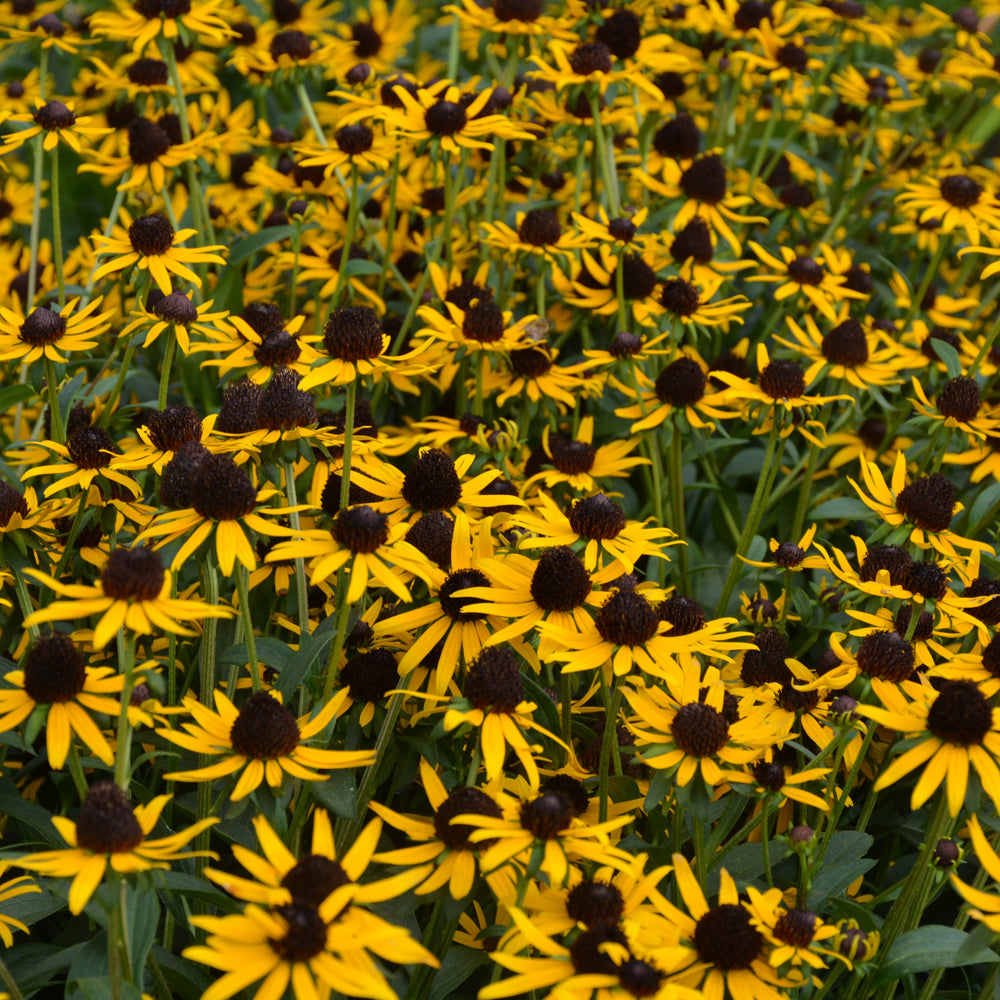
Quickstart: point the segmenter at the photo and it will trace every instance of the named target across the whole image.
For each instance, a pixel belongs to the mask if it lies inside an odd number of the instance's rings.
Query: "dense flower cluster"
[[[825,0],[607,0],[272,0],[0,0],[0,608],[1,874],[0,977],[11,994],[195,1000],[466,997],[571,1000],[797,1000],[994,995],[1000,922],[1000,284],[1000,56],[994,0],[893,5]]]

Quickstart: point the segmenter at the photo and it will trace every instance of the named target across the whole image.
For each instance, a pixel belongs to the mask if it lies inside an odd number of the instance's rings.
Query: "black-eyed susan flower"
[[[957,500],[954,485],[940,473],[920,476],[907,484],[906,456],[899,452],[888,484],[877,464],[860,459],[865,490],[848,477],[850,483],[866,506],[880,516],[885,524],[897,529],[894,533],[924,549],[933,548],[946,557],[957,559],[956,548],[992,552],[992,546],[979,540],[962,537],[949,530],[954,514],[964,508]]]
[[[979,180],[967,174],[953,173],[934,180],[920,181],[905,185],[903,192],[896,198],[902,208],[919,212],[920,222],[935,218],[938,230],[947,233],[961,228],[972,246],[982,243],[983,237],[1000,228],[1000,204],[997,200],[995,188],[981,174]]]
[[[7,120],[11,122],[34,122],[27,128],[9,133],[5,136],[2,154],[17,149],[36,136],[44,134],[43,147],[46,151],[54,150],[61,141],[79,154],[84,150],[81,138],[88,141],[94,137],[108,134],[112,129],[91,124],[92,116],[77,116],[73,109],[74,105],[67,105],[57,100],[45,102],[39,99],[36,103],[36,110],[30,114],[11,115]]]
[[[401,107],[388,108],[384,123],[396,134],[413,143],[434,139],[447,154],[454,156],[464,149],[492,149],[494,138],[515,139],[532,139],[532,134],[502,115],[484,113],[493,91],[487,89],[476,95],[470,103],[462,103],[462,89],[447,80],[440,80],[427,87],[418,88],[414,93],[399,85],[392,88]]]
[[[637,402],[615,410],[615,415],[632,421],[630,433],[636,434],[659,426],[676,415],[682,414],[691,427],[714,429],[713,419],[735,419],[739,414],[740,395],[725,384],[720,387],[710,380],[708,366],[694,348],[684,347],[676,358],[668,363],[653,380],[637,369],[638,391],[626,385],[621,386]]]
[[[568,546],[578,551],[582,548],[583,565],[595,584],[606,584],[632,572],[637,561],[642,557],[668,559],[664,547],[685,543],[669,529],[645,522],[629,521],[618,503],[602,492],[573,501],[564,511],[545,493],[540,493],[538,506],[514,515],[514,523],[528,532],[519,542],[521,549],[545,549],[556,546]]]
[[[128,3],[123,0],[115,0],[113,9],[99,11],[89,26],[94,35],[131,44],[134,52],[141,53],[149,43],[161,37],[171,43],[185,35],[196,38],[203,44],[222,46],[235,35],[222,11],[222,0],[196,0],[177,4],[159,0],[142,0],[137,4]]]
[[[275,907],[299,902],[318,907],[336,890],[350,885],[350,892],[340,894],[348,903],[361,905],[386,901],[406,892],[427,874],[429,866],[417,867],[380,880],[362,879],[375,855],[382,827],[380,818],[370,822],[346,852],[339,856],[335,846],[329,812],[317,808],[312,815],[313,826],[310,850],[298,859],[282,841],[264,815],[255,817],[253,823],[260,850],[259,854],[239,844],[233,844],[234,856],[252,877],[248,879],[222,870],[207,868],[204,875],[242,901]]]
[[[500,819],[477,813],[460,814],[452,818],[452,824],[463,824],[472,828],[468,838],[473,845],[488,841],[480,855],[481,870],[486,874],[512,861],[522,872],[529,869],[544,872],[555,885],[563,885],[568,880],[571,863],[585,859],[614,868],[627,868],[632,859],[626,852],[614,846],[610,835],[633,821],[627,813],[601,823],[587,821],[583,817],[591,804],[581,784],[577,794],[555,787],[543,787],[538,794],[528,792],[522,799],[504,792],[497,796],[504,816]]]
[[[589,242],[587,238],[565,228],[554,209],[534,208],[526,212],[518,212],[515,218],[515,229],[503,222],[479,224],[486,244],[513,255],[521,253],[547,258],[557,255],[568,256]]]
[[[248,531],[267,536],[288,536],[292,531],[261,515],[277,516],[287,513],[287,508],[267,508],[259,506],[259,501],[271,495],[273,491],[258,491],[245,471],[228,454],[208,454],[193,462],[187,454],[182,462],[176,454],[164,471],[164,477],[174,471],[183,482],[177,484],[177,501],[191,504],[162,514],[139,534],[140,540],[158,538],[157,548],[184,537],[183,543],[171,563],[176,570],[212,536],[220,569],[229,577],[237,561],[251,571],[257,568],[257,560]]]
[[[728,995],[741,1000],[773,1000],[784,995],[783,988],[794,983],[779,976],[768,960],[768,941],[758,927],[769,922],[781,900],[781,889],[772,889],[762,894],[754,890],[746,902],[742,901],[733,878],[722,868],[718,904],[710,907],[688,861],[681,854],[673,854],[674,876],[687,912],[669,905],[687,953],[674,969],[674,980],[683,985],[701,990],[703,994],[718,997]]]
[[[92,277],[95,282],[105,275],[125,270],[134,265],[141,271],[146,271],[165,296],[171,295],[173,288],[170,275],[174,274],[201,287],[201,279],[186,264],[226,263],[215,251],[224,250],[223,246],[209,246],[201,248],[186,248],[179,245],[197,233],[197,229],[185,229],[175,232],[172,225],[164,215],[156,213],[138,219],[128,226],[126,238],[95,235],[93,239],[99,257],[110,257],[97,268]]]
[[[871,684],[881,706],[859,705],[857,712],[915,741],[889,765],[881,769],[874,787],[878,790],[891,786],[919,767],[924,768],[911,794],[911,809],[919,809],[944,783],[949,813],[954,818],[962,809],[967,790],[970,767],[974,769],[984,789],[996,806],[1000,807],[1000,710],[994,708],[975,682],[966,680],[945,681],[938,690],[926,683],[905,681],[898,685],[877,678]]]
[[[65,355],[90,350],[98,346],[100,336],[110,328],[113,310],[97,313],[103,299],[98,297],[79,309],[80,298],[74,298],[58,311],[42,306],[36,307],[25,316],[8,308],[0,308],[0,361],[20,360],[25,365],[43,358],[62,363],[69,361]]]
[[[390,369],[399,370],[412,356],[390,357],[384,354],[389,345],[389,338],[373,309],[365,306],[338,306],[331,313],[325,325],[322,343],[331,360],[320,357],[298,387],[304,391],[321,384],[344,385],[371,374],[376,381],[386,375]],[[420,365],[411,370],[421,370]]]
[[[0,691],[0,732],[15,729],[40,707],[45,711],[45,732],[49,763],[56,770],[62,769],[76,736],[91,753],[109,766],[114,763],[114,755],[106,738],[90,713],[118,715],[125,678],[108,667],[89,667],[81,651],[68,636],[55,634],[39,638],[29,649],[20,670],[7,673],[4,678],[9,687]]]
[[[629,729],[635,735],[641,759],[656,770],[670,770],[681,787],[685,786],[698,776],[709,786],[716,787],[724,781],[744,782],[748,780],[739,768],[759,757],[767,744],[769,733],[783,739],[785,733],[772,733],[767,707],[750,703],[726,704],[726,690],[717,670],[710,667],[701,678],[693,671],[681,676],[679,671],[665,677],[663,686],[646,688],[625,687],[625,696],[638,721],[629,721]]]
[[[132,319],[119,333],[120,338],[126,338],[139,331],[143,334],[142,347],[150,347],[165,330],[172,330],[177,339],[177,345],[185,355],[191,353],[191,335],[209,338],[228,333],[227,310],[212,311],[212,299],[197,306],[189,296],[179,290],[153,300],[152,296],[144,303],[137,303]]]
[[[189,697],[184,704],[195,721],[182,724],[184,732],[168,729],[157,731],[164,738],[190,752],[222,758],[215,763],[203,767],[171,773],[170,780],[190,782],[212,781],[220,777],[240,775],[230,796],[235,801],[245,798],[265,781],[273,789],[278,789],[287,776],[310,781],[323,780],[323,772],[339,768],[367,766],[374,761],[372,751],[335,751],[311,746],[306,743],[318,736],[335,718],[342,706],[343,697],[333,697],[311,720],[308,714],[298,718],[269,691],[253,693],[239,710],[220,690],[214,693],[216,712]]]
[[[267,562],[302,557],[310,560],[310,583],[314,585],[330,578],[342,568],[347,567],[347,601],[353,604],[360,600],[367,590],[371,581],[392,591],[401,601],[413,600],[406,582],[416,576],[429,581],[435,579],[436,573],[424,554],[405,540],[408,525],[402,521],[390,526],[386,515],[364,505],[336,510],[330,531],[318,529],[291,541],[278,543],[268,554]]]
[[[183,623],[193,623],[209,617],[230,617],[231,609],[191,599],[171,597],[171,576],[164,569],[157,553],[145,547],[116,548],[104,564],[99,581],[94,586],[65,584],[38,570],[25,570],[26,574],[65,598],[32,612],[25,620],[26,626],[58,621],[74,621],[93,615],[101,615],[92,639],[95,648],[103,649],[121,627],[143,636],[163,631],[184,635],[194,635],[197,631]]]
[[[391,826],[407,834],[410,839],[417,842],[412,846],[382,852],[374,856],[374,860],[393,865],[434,865],[414,891],[419,895],[434,892],[446,885],[455,900],[466,899],[474,887],[477,871],[477,855],[482,847],[469,841],[470,827],[451,822],[455,816],[471,813],[480,813],[498,820],[502,818],[501,809],[490,792],[491,785],[483,788],[461,785],[448,791],[437,773],[425,759],[420,760],[420,779],[433,815],[429,818],[417,815],[399,813],[375,801],[369,804],[373,811]]]
[[[133,807],[119,787],[110,782],[102,781],[91,785],[75,822],[63,816],[52,816],[52,822],[69,847],[30,854],[17,860],[20,867],[54,878],[72,878],[68,901],[69,911],[75,915],[81,912],[103,880],[108,868],[125,875],[155,869],[169,869],[171,861],[192,857],[217,857],[212,851],[184,851],[185,846],[202,831],[218,822],[216,816],[200,820],[188,828],[160,838],[149,839],[171,795],[160,795],[146,804]]]
[[[488,468],[466,479],[477,458],[474,454],[463,455],[454,460],[443,449],[424,449],[405,474],[389,463],[366,464],[363,471],[352,472],[351,481],[371,494],[370,504],[375,509],[389,515],[391,520],[402,518],[410,521],[430,511],[441,511],[453,515],[470,508],[489,509],[499,506],[524,506],[518,497],[500,496],[486,492],[487,487],[501,476],[500,470]]]
[[[137,499],[140,492],[134,480],[110,467],[113,458],[122,452],[104,428],[87,425],[74,428],[70,421],[70,431],[65,445],[49,440],[38,442],[37,447],[64,461],[51,464],[35,465],[22,475],[24,480],[38,476],[49,475],[60,477],[46,486],[44,493],[45,497],[74,487],[87,492],[94,485],[104,494],[118,499],[128,495]]]
[[[832,323],[838,322],[837,305],[847,299],[862,300],[867,296],[848,287],[846,273],[851,265],[850,254],[826,244],[820,245],[813,256],[799,254],[789,246],[777,247],[780,258],[760,244],[750,240],[749,246],[771,273],[746,276],[744,280],[779,283],[772,293],[774,301],[782,301],[797,295],[802,297]]]
[[[800,571],[805,569],[820,568],[827,566],[827,559],[820,553],[808,553],[816,534],[816,525],[812,524],[797,542],[788,541],[780,542],[772,537],[767,545],[772,558],[768,561],[755,561],[743,557],[743,561],[751,565],[762,568],[778,568],[789,571]]]
[[[976,439],[984,440],[995,435],[1000,425],[1000,418],[989,405],[984,406],[981,388],[975,379],[968,376],[958,376],[945,382],[933,402],[929,399],[921,381],[915,377],[911,382],[918,399],[910,399],[917,411],[930,421],[932,425],[958,429],[965,433],[970,444]]]
[[[521,763],[532,788],[538,787],[539,780],[536,756],[542,747],[527,743],[526,731],[533,730],[558,743],[563,742],[539,725],[531,716],[538,706],[525,700],[523,682],[518,661],[508,649],[491,646],[485,648],[469,666],[462,685],[462,699],[451,703],[445,712],[443,727],[446,732],[451,732],[464,725],[472,725],[489,782],[501,776],[510,748]]]
[[[805,374],[806,382],[811,385],[823,370],[834,379],[845,380],[854,387],[864,390],[873,385],[879,386],[899,384],[902,380],[898,374],[905,365],[897,347],[885,331],[877,328],[869,320],[861,321],[848,316],[846,307],[842,305],[838,312],[839,321],[823,334],[812,316],[806,315],[801,326],[792,316],[785,319],[794,340],[785,339],[776,334],[774,338],[777,342],[796,351],[810,362]]]
[[[543,430],[542,444],[545,456],[544,464],[549,466],[526,481],[526,488],[539,482],[550,488],[562,482],[578,492],[597,492],[604,483],[600,481],[618,477],[627,478],[632,467],[649,463],[648,459],[629,455],[640,443],[638,438],[619,440],[595,447],[593,443],[594,417],[588,416],[582,419],[572,438],[550,432],[549,426]]]
[[[461,512],[456,518],[450,544],[450,571],[438,587],[430,590],[434,599],[424,605],[386,618],[375,625],[373,631],[376,636],[408,634],[419,628],[424,629],[415,641],[410,642],[399,663],[399,674],[405,679],[415,671],[432,671],[431,694],[443,697],[448,691],[463,662],[467,665],[479,654],[493,631],[503,627],[504,619],[467,609],[476,599],[456,597],[458,591],[489,584],[489,578],[477,568],[479,560],[492,556],[493,548],[488,521],[473,526]],[[523,654],[525,646],[514,643],[515,650]],[[419,672],[417,679],[408,681],[410,685],[423,682]]]

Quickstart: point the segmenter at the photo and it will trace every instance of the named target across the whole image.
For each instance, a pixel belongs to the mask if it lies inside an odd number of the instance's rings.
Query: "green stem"
[[[52,149],[52,169],[50,185],[50,192],[53,222],[53,254],[57,279],[58,301],[60,309],[65,305],[66,298],[65,289],[60,190],[60,149],[58,144]]]
[[[359,213],[359,188],[360,184],[358,167],[356,163],[352,163],[351,174],[351,181],[345,237],[338,266],[337,281],[331,299],[331,308],[335,308],[339,303],[347,278],[346,268],[350,260],[350,254],[356,232]]]
[[[305,572],[304,559],[300,556],[295,559],[296,596],[301,642],[310,634],[310,625],[307,582]],[[285,480],[287,501],[290,509],[289,518],[291,529],[297,533],[301,530],[299,511],[294,509],[298,504],[294,465],[291,461],[285,461]]]
[[[23,575],[20,572],[12,574],[14,579],[15,589],[21,609],[23,617],[27,618],[34,610],[27,588],[27,583]],[[38,625],[33,625],[28,627],[29,635],[32,641],[38,640],[39,632]]]
[[[338,854],[353,842],[361,826],[369,802],[374,793],[379,771],[387,748],[395,735],[396,722],[401,710],[405,695],[396,693],[391,699],[377,737],[375,748],[375,760],[365,770],[355,798],[356,820],[350,821],[338,821],[335,836]]]
[[[117,638],[119,661],[123,666],[125,682],[121,695],[121,702],[117,727],[117,748],[115,766],[115,782],[127,795],[131,769],[131,725],[128,717],[131,695],[135,682],[134,674],[135,658],[135,638],[122,627],[118,632]]]
[[[167,405],[167,398],[169,389],[170,373],[176,349],[176,334],[174,325],[171,323],[168,327],[166,335],[166,343],[159,385],[158,400],[158,408],[161,412],[165,410]]]
[[[69,744],[69,750],[67,758],[69,765],[70,773],[81,802],[85,799],[88,793],[88,787],[76,747],[75,743],[72,739]]]
[[[43,148],[44,137],[40,134],[32,140],[34,145],[33,181],[34,187],[34,199],[30,231],[28,283],[27,300],[23,308],[26,315],[33,309],[37,288],[38,260],[38,250],[40,235],[41,203],[41,192],[44,169]],[[40,57],[40,82],[39,99],[44,102],[48,68],[49,50],[43,47]]]
[[[937,273],[945,253],[950,243],[948,239],[942,237],[939,241],[937,250],[930,264],[926,269],[921,283],[913,295],[909,309],[900,327],[901,330],[907,330],[921,307],[921,304]]]
[[[606,712],[604,729],[599,762],[599,823],[607,821],[609,803],[608,786],[612,758],[614,754],[616,774],[621,772],[620,751],[618,747],[617,726],[622,699],[622,689],[617,683],[617,678],[613,678],[609,702]],[[602,683],[604,683],[604,675],[602,670]]]
[[[746,554],[759,526],[771,489],[779,468],[784,442],[778,448],[780,425],[778,411],[772,412],[772,423],[767,442],[761,473],[751,503],[750,509],[719,600],[715,615],[720,618],[725,612],[731,596],[744,567],[740,557]]]
[[[209,708],[214,704],[218,618],[210,617],[204,621],[200,663],[200,684],[199,699],[201,704]],[[219,601],[218,578],[215,567],[209,558],[202,563],[202,585],[205,602],[214,607]],[[197,820],[204,820],[210,815],[212,806],[212,782],[204,781],[198,785]],[[207,850],[211,831],[207,829],[198,834],[195,849],[199,851]],[[195,862],[196,873],[200,876],[207,863],[205,857],[196,857]],[[200,754],[198,766],[205,767],[213,762],[211,756]]]
[[[614,143],[608,144],[600,117],[599,98],[595,96],[590,98],[590,102],[593,118],[593,134],[600,171],[605,187],[605,196],[608,200],[610,217],[614,218],[619,216],[621,212],[620,195],[617,172],[614,161]]]
[[[62,416],[59,405],[58,381],[56,376],[55,365],[52,359],[46,355],[44,359],[44,363],[51,418],[51,424],[52,440],[60,444],[65,444],[65,431]]]
[[[323,130],[315,114],[311,100],[302,82],[301,81],[296,84],[296,93],[299,99],[300,105],[308,121],[316,136],[317,140],[322,146],[327,147],[328,143]]]
[[[346,393],[346,402],[344,420],[344,446],[339,508],[344,511],[349,505],[349,499],[350,477],[357,390],[357,378],[347,384]]]
[[[348,574],[342,571],[338,575],[336,594],[337,605],[335,631],[325,677],[321,704],[326,704],[332,694],[332,690],[339,671],[340,658],[346,641],[347,633],[347,621],[351,607],[347,600]]]
[[[0,978],[10,995],[10,1000],[25,1000],[16,981],[6,965],[0,957]]]
[[[259,665],[257,656],[254,626],[249,604],[248,583],[249,570],[241,564],[234,566],[240,614],[243,622],[251,675],[253,692],[260,692],[262,686]]]
[[[669,473],[671,504],[671,528],[679,539],[686,539],[686,523],[683,472],[683,441],[678,426],[674,423],[668,452],[669,462]],[[682,593],[688,593],[690,589],[690,582],[687,577],[688,565],[687,543],[676,547],[680,576],[677,589]]]

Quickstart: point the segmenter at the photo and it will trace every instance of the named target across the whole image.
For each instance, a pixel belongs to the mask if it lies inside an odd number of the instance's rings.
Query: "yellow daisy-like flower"
[[[119,337],[126,338],[140,330],[144,335],[141,346],[148,347],[154,343],[163,331],[171,328],[176,336],[178,348],[186,355],[192,352],[190,337],[193,333],[209,338],[230,334],[229,325],[225,322],[229,312],[225,310],[212,312],[212,299],[197,306],[189,296],[179,290],[166,295],[150,308],[139,302],[133,312],[134,319],[120,331]]]
[[[155,869],[170,869],[169,861],[192,857],[218,857],[212,851],[183,851],[183,848],[201,832],[219,821],[215,816],[200,820],[185,830],[156,839],[148,839],[172,795],[158,796],[145,805],[133,807],[115,784],[105,781],[91,785],[75,822],[63,816],[52,816],[52,822],[69,847],[27,855],[16,862],[20,867],[54,878],[72,878],[68,900],[70,913],[80,914],[104,878],[108,867],[122,875]]]
[[[857,388],[864,390],[873,385],[893,385],[901,383],[898,373],[905,365],[897,346],[886,333],[873,327],[869,318],[865,323],[849,316],[846,304],[842,304],[837,315],[838,322],[824,334],[811,316],[804,316],[804,327],[791,317],[785,318],[794,340],[785,339],[775,334],[774,338],[777,342],[798,352],[810,362],[805,374],[806,381],[811,385],[824,369],[832,378],[846,381]]]
[[[186,229],[176,232],[163,214],[155,213],[136,220],[129,225],[127,238],[106,237],[99,234],[92,237],[97,249],[97,255],[112,257],[99,266],[92,276],[94,282],[106,275],[122,271],[134,265],[141,270],[146,270],[166,297],[172,294],[173,288],[170,275],[174,274],[201,287],[201,279],[186,264],[226,263],[215,251],[226,249],[217,245],[200,248],[185,248],[178,245],[197,233],[196,229]]]
[[[966,433],[970,445],[977,438],[984,441],[991,437],[996,437],[1000,423],[1000,416],[992,407],[984,409],[981,390],[975,379],[967,376],[958,376],[945,383],[933,403],[929,398],[920,379],[914,377],[912,381],[914,390],[918,398],[909,400],[919,412],[936,426],[943,423],[945,427],[958,429]]]
[[[740,415],[741,393],[725,385],[720,387],[710,379],[708,366],[694,348],[683,347],[676,358],[664,367],[653,381],[637,367],[638,395],[635,388],[623,384],[619,385],[628,395],[637,400],[634,404],[615,409],[616,416],[631,420],[630,433],[636,434],[659,426],[669,419],[684,418],[691,427],[714,430],[715,426],[711,419],[734,419]]]
[[[75,297],[57,312],[44,306],[38,306],[25,316],[8,308],[0,307],[0,361],[19,360],[26,365],[43,358],[62,363],[68,362],[65,354],[89,350],[98,346],[100,336],[109,329],[114,310],[97,314],[102,298],[97,297],[81,309],[77,309],[80,299]]]
[[[551,466],[528,479],[525,484],[527,490],[541,482],[550,489],[560,482],[579,492],[595,492],[601,488],[601,481],[613,478],[628,478],[630,468],[649,463],[648,459],[628,456],[639,446],[639,438],[615,441],[595,448],[593,444],[594,418],[589,416],[582,418],[573,439],[551,433],[548,426],[544,427],[542,442],[547,461]]]
[[[0,733],[17,728],[40,706],[46,708],[46,745],[50,767],[62,770],[76,734],[91,753],[111,767],[115,757],[106,738],[89,713],[99,713],[114,716],[120,712],[120,696],[124,688],[125,677],[106,667],[96,668],[89,667],[80,651],[68,636],[57,634],[38,639],[29,649],[21,669],[7,673],[4,678],[10,688],[0,690]]]
[[[156,731],[164,738],[190,752],[223,758],[217,762],[204,767],[170,773],[168,780],[194,782],[209,781],[241,773],[231,793],[232,801],[239,801],[255,791],[265,779],[272,789],[279,789],[287,775],[307,781],[324,781],[324,770],[368,766],[376,759],[373,751],[335,751],[306,746],[306,741],[318,736],[333,721],[343,705],[346,689],[331,699],[313,719],[306,715],[297,719],[271,691],[253,693],[239,710],[220,690],[214,692],[215,712],[189,696],[183,703],[195,721],[183,724],[184,732],[166,729]]]
[[[140,53],[159,36],[173,44],[174,40],[196,39],[203,45],[221,46],[237,34],[229,26],[229,20],[223,0],[197,0],[185,3],[171,3],[166,0],[142,0],[134,4],[125,0],[114,0],[114,9],[97,11],[88,22],[90,30],[97,36],[131,44],[135,53]]]
[[[475,845],[488,841],[480,856],[481,870],[487,874],[512,861],[520,870],[544,871],[554,885],[564,885],[569,878],[571,862],[588,860],[614,868],[627,870],[633,859],[629,853],[614,846],[610,835],[632,822],[632,816],[624,814],[600,823],[588,820],[596,820],[596,808],[592,809],[582,785],[578,789],[580,795],[572,794],[560,787],[542,788],[537,796],[521,785],[527,795],[523,798],[505,793],[497,794],[503,814],[502,818],[471,812],[452,817],[451,823],[472,827],[467,839]]]
[[[951,816],[956,817],[962,809],[967,789],[970,766],[975,769],[984,788],[996,807],[1000,809],[1000,709],[994,708],[975,682],[967,680],[945,681],[938,690],[928,684],[908,681],[896,684],[877,678],[872,681],[873,690],[884,707],[860,705],[857,712],[917,742],[881,770],[874,786],[876,791],[889,787],[923,765],[923,770],[911,796],[911,809],[920,809],[941,785],[945,783],[948,809]]]
[[[888,485],[878,464],[860,458],[865,490],[848,477],[849,482],[866,506],[879,515],[886,524],[897,529],[890,537],[890,543],[908,540],[923,549],[933,548],[942,554],[957,560],[956,548],[975,549],[992,553],[994,549],[987,543],[959,536],[948,530],[953,516],[964,508],[955,498],[955,487],[940,473],[922,476],[907,484],[906,455],[900,450]]]
[[[868,297],[847,287],[846,273],[851,264],[850,255],[845,251],[839,251],[826,244],[820,245],[816,256],[802,256],[790,247],[784,245],[777,247],[780,258],[754,241],[749,241],[749,246],[765,266],[771,269],[773,273],[747,276],[744,280],[779,283],[771,295],[775,301],[782,301],[799,294],[833,324],[838,322],[836,304],[846,299],[860,300]]]
[[[907,184],[896,200],[903,209],[918,211],[920,223],[935,218],[939,231],[947,233],[959,229],[963,230],[970,243],[976,245],[985,237],[993,239],[993,231],[1000,229],[1000,204],[997,200],[995,187],[967,175],[955,173],[938,179]]]
[[[351,891],[340,895],[352,904],[378,903],[401,896],[428,873],[429,866],[419,867],[379,880],[361,880],[375,855],[382,827],[382,821],[377,819],[368,824],[342,857],[338,857],[329,814],[324,808],[313,811],[313,827],[310,852],[298,859],[282,841],[264,816],[254,817],[253,824],[261,850],[258,854],[239,844],[232,845],[234,857],[254,879],[247,879],[222,870],[206,868],[204,874],[230,894],[244,901],[275,907],[300,901],[319,907],[332,892],[349,884]]]
[[[375,801],[370,802],[370,808],[391,826],[406,833],[416,845],[375,854],[374,860],[391,865],[423,865],[431,862],[433,866],[414,891],[419,895],[432,893],[446,884],[453,899],[465,899],[474,888],[477,870],[477,855],[481,847],[468,839],[471,829],[461,824],[453,824],[450,819],[462,813],[477,812],[500,819],[503,813],[489,789],[460,785],[448,792],[434,768],[422,757],[420,763],[420,779],[433,813],[432,818],[399,813]]]
[[[46,151],[53,151],[61,141],[80,154],[84,149],[80,140],[108,134],[113,129],[90,125],[91,116],[76,116],[72,107],[54,99],[46,103],[37,99],[35,113],[12,115],[6,120],[12,122],[34,122],[27,128],[8,134],[4,140],[3,154],[20,147],[37,135],[44,134],[43,147]]]
[[[331,529],[311,531],[294,540],[277,544],[265,557],[268,562],[299,558],[310,559],[310,584],[315,585],[328,579],[344,567],[348,567],[347,601],[352,604],[357,603],[367,591],[370,580],[388,589],[402,601],[409,602],[412,598],[406,584],[414,575],[431,583],[439,574],[422,552],[403,539],[409,526],[400,521],[390,527],[387,516],[363,504],[338,511]]]
[[[401,109],[390,108],[385,115],[386,125],[415,144],[427,140],[436,140],[447,154],[455,155],[464,149],[493,149],[492,139],[533,139],[533,133],[521,128],[502,115],[496,114],[482,114],[492,95],[492,88],[479,93],[468,105],[461,104],[462,90],[447,80],[440,80],[427,87],[418,89],[415,94],[400,85],[393,86],[393,92],[402,105]]]
[[[182,499],[192,505],[163,513],[139,534],[139,541],[158,537],[157,549],[187,535],[173,560],[172,568],[177,569],[212,536],[220,570],[230,577],[237,561],[252,572],[257,568],[257,556],[247,531],[267,536],[290,536],[291,530],[266,519],[263,515],[278,517],[289,513],[291,508],[268,508],[257,505],[275,491],[258,492],[247,474],[227,454],[209,454],[199,462],[192,482],[185,485],[186,495]],[[297,509],[309,509],[304,504]]]
[[[118,548],[111,553],[102,570],[100,580],[93,586],[65,584],[40,571],[28,569],[25,574],[69,600],[57,601],[31,613],[25,620],[26,627],[53,621],[76,621],[92,615],[101,615],[100,623],[95,627],[92,641],[95,648],[102,650],[121,628],[146,636],[164,631],[182,635],[196,635],[197,631],[180,623],[198,622],[208,617],[229,617],[234,613],[228,608],[210,605],[198,600],[171,597],[171,577],[163,568],[158,553],[141,546],[132,549]]]
[[[731,722],[723,712],[726,689],[717,669],[709,668],[701,678],[695,670],[666,677],[664,686],[645,688],[625,687],[625,696],[638,720],[628,722],[629,730],[635,735],[641,759],[654,769],[675,771],[674,780],[683,788],[699,774],[707,786],[716,787],[725,781],[743,783],[750,779],[738,768],[758,758],[764,749],[786,735],[775,731],[768,707],[744,702],[738,720]]]
[[[762,568],[779,568],[789,571],[798,571],[814,568],[824,568],[827,564],[827,560],[822,553],[809,555],[808,551],[814,540],[817,528],[814,523],[801,537],[797,542],[780,542],[772,537],[769,542],[769,550],[772,556],[771,561],[754,561],[741,556],[742,561],[750,565]]]
[[[663,550],[666,546],[686,544],[669,529],[649,523],[628,521],[621,507],[604,493],[597,493],[589,497],[576,499],[565,512],[545,493],[540,493],[539,506],[513,516],[513,523],[528,533],[518,542],[521,549],[545,549],[556,546],[569,546],[578,551],[581,547],[583,564],[594,584],[605,584],[633,572],[636,562],[643,557],[665,559],[669,558]]]
[[[773,914],[782,897],[780,888],[761,893],[751,886],[748,890],[748,902],[743,901],[733,879],[726,870],[722,869],[718,904],[710,907],[688,861],[680,854],[673,854],[674,876],[687,912],[667,904],[687,949],[687,956],[675,968],[674,979],[682,985],[700,989],[703,996],[720,998],[727,995],[740,1000],[780,1000],[786,995],[782,988],[794,985],[792,981],[780,977],[768,960],[767,940],[757,927],[769,924],[768,916]]]

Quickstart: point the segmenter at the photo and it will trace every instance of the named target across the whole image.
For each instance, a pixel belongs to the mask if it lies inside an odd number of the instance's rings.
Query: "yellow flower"
[[[172,860],[200,856],[217,857],[213,852],[182,850],[197,834],[219,821],[215,816],[201,820],[185,830],[157,839],[148,839],[171,795],[158,796],[145,805],[133,807],[119,788],[111,782],[103,781],[91,785],[75,822],[63,816],[52,816],[52,823],[70,847],[27,855],[16,862],[20,867],[55,878],[72,878],[68,900],[70,913],[80,914],[102,881],[109,866],[116,872],[127,874],[155,869],[168,869]]]
[[[209,605],[201,601],[171,597],[171,577],[163,568],[159,556],[150,549],[140,546],[132,549],[118,548],[113,551],[104,566],[98,583],[94,586],[67,585],[40,571],[28,569],[25,573],[56,593],[66,596],[69,600],[55,602],[30,614],[25,620],[26,626],[55,621],[75,621],[100,613],[101,619],[94,631],[93,642],[96,649],[103,649],[121,627],[145,635],[165,631],[183,635],[196,635],[196,630],[183,626],[181,622],[197,622],[208,617],[228,617],[234,613],[228,608]]]
[[[196,721],[182,724],[185,731],[157,730],[159,735],[190,752],[223,758],[216,763],[204,767],[168,774],[168,780],[195,782],[208,781],[242,772],[231,793],[232,801],[239,801],[258,788],[265,779],[272,789],[279,789],[287,775],[307,781],[324,780],[323,770],[367,766],[375,760],[373,751],[334,751],[307,746],[304,742],[318,736],[335,718],[343,704],[346,690],[331,699],[313,719],[306,715],[298,719],[270,692],[260,691],[252,695],[239,710],[220,690],[214,692],[216,713],[190,696],[183,703]]]
[[[103,276],[127,269],[133,265],[148,272],[166,297],[173,292],[171,272],[201,287],[201,278],[185,265],[193,263],[226,263],[215,251],[226,249],[220,245],[201,248],[185,248],[178,245],[197,233],[196,229],[186,229],[176,232],[163,214],[155,213],[136,220],[129,225],[127,238],[106,237],[98,234],[92,237],[97,249],[97,256],[111,256],[93,273],[92,280],[97,281]]]

